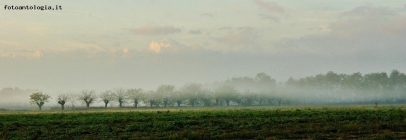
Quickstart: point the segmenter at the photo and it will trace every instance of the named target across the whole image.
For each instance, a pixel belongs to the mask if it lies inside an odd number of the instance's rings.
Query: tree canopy
[[[46,103],[44,102],[48,102],[51,97],[49,95],[45,94],[44,94],[41,92],[35,92],[37,93],[32,93],[30,96],[30,102],[31,104],[35,104],[38,105],[40,111],[42,108],[42,106]]]

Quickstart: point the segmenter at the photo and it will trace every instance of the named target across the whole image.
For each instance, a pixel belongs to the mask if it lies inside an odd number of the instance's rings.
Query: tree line
[[[103,102],[106,109],[111,102],[118,103],[118,107],[138,107],[141,105],[149,107],[190,106],[190,107],[201,106],[253,106],[276,105],[301,105],[324,104],[351,104],[374,103],[406,103],[406,75],[394,69],[389,75],[384,72],[364,74],[359,73],[347,74],[338,74],[331,71],[325,74],[319,74],[298,79],[290,78],[285,83],[277,83],[275,79],[264,73],[259,73],[254,77],[236,77],[220,82],[213,83],[212,85],[205,85],[197,83],[188,83],[177,89],[174,85],[166,84],[158,86],[156,90],[145,91],[140,88],[129,88],[131,89],[117,88],[107,90],[97,93],[93,90],[84,90],[76,94],[71,94],[61,93],[55,98],[63,111],[65,104],[69,102],[73,105],[77,101],[81,101],[88,109],[94,102]],[[49,102],[50,96],[37,91],[30,96],[31,104],[36,104],[41,109],[45,102]]]
[[[406,75],[396,70],[393,70],[389,75],[384,72],[369,73],[364,75],[358,72],[351,74],[338,74],[330,71],[326,74],[320,74],[298,79],[289,78],[285,84],[286,88],[285,92],[288,94],[294,94],[298,96],[312,94],[313,98],[305,97],[310,100],[307,102],[323,101],[323,103],[346,103],[350,104],[357,103],[406,103]]]

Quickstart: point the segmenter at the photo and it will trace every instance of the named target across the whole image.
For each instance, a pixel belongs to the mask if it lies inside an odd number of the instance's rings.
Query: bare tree
[[[186,98],[184,92],[183,92],[180,90],[175,90],[172,95],[172,98],[175,103],[176,101],[177,106],[179,107],[184,100],[186,100]]]
[[[86,107],[89,108],[90,104],[92,104],[95,100],[97,98],[95,92],[96,91],[90,90],[84,90],[80,93],[79,98],[79,99],[84,101],[86,103]]]
[[[144,99],[145,97],[145,96],[141,88],[136,89],[136,88],[132,89],[128,89],[127,91],[127,95],[129,99],[130,98],[133,101],[134,105],[134,107],[137,107],[140,101]]]
[[[146,92],[145,93],[144,103],[149,103],[150,107],[154,107],[152,106],[155,105],[158,107],[160,103],[161,102],[159,102],[161,98],[158,95],[155,91],[151,90],[150,90]]]
[[[32,93],[30,96],[30,103],[33,104],[37,104],[39,108],[39,110],[41,110],[43,105],[44,105],[45,102],[48,102],[48,99],[50,99],[50,96],[46,94],[44,94],[41,92],[35,92],[37,93]]]
[[[117,88],[113,90],[113,95],[118,102],[119,103],[119,107],[121,108],[123,104],[124,103],[127,96],[126,91],[124,88]]]
[[[107,106],[111,100],[115,99],[114,98],[111,91],[109,90],[105,90],[107,91],[101,92],[100,96],[99,96],[102,101],[104,102],[105,106],[106,109],[107,107]]]
[[[64,110],[64,106],[65,104],[69,99],[69,95],[64,93],[60,94],[59,94],[57,98],[58,104],[62,105],[61,106],[61,109]]]
[[[71,94],[67,94],[69,98],[68,102],[72,103],[71,104],[71,107],[72,109],[75,108],[75,104],[77,100],[79,100],[78,96],[79,98],[79,95],[74,93],[69,93]]]

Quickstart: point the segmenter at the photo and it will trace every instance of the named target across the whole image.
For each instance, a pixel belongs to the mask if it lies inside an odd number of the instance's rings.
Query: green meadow
[[[158,108],[154,109],[146,108],[133,109],[129,108],[115,109],[89,109],[85,110],[47,111],[3,111],[0,115],[0,139],[7,139],[406,139],[406,109],[402,106],[382,106],[378,107],[368,106],[309,106],[305,107],[244,107],[238,108],[234,107],[204,108]]]

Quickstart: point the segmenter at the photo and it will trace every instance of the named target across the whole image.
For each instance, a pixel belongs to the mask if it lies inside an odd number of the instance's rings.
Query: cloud
[[[0,52],[0,58],[14,58],[17,56],[15,54],[8,52]]]
[[[128,48],[124,48],[123,51],[124,54],[126,54],[130,53],[130,49]]]
[[[378,7],[360,6],[362,7],[357,7],[352,10],[343,12],[340,15],[343,17],[364,17],[368,16],[369,17],[382,16],[395,15],[394,13],[387,8],[383,7]]]
[[[156,53],[160,53],[163,48],[167,48],[172,46],[171,45],[167,40],[162,40],[164,41],[152,41],[149,46],[149,51]]]
[[[53,52],[48,51],[46,54],[47,56],[50,55],[50,56],[55,55],[62,55],[73,58],[83,58],[81,57],[90,58],[110,58],[114,59],[125,58],[132,58],[134,53],[140,51],[133,47],[124,47],[129,45],[123,45],[122,46],[120,42],[108,43],[99,42],[87,41],[89,42],[83,41],[66,41],[63,46],[68,46],[67,49],[61,50],[57,50]]]
[[[201,34],[201,31],[199,30],[191,30],[190,29],[189,34],[197,35]]]
[[[267,3],[262,0],[253,0],[255,4],[256,4],[260,7],[270,12],[276,12],[280,13],[284,12],[284,11],[283,7],[279,6],[277,3],[273,2]]]
[[[223,35],[218,37],[213,37],[216,41],[223,44],[222,46],[224,46],[221,48],[227,48],[226,50],[253,50],[257,49],[258,45],[258,41],[260,40],[261,36],[258,30],[248,26],[244,26],[246,27],[226,28],[221,28],[220,31],[227,32]],[[224,44],[225,44],[227,45],[225,47]]]
[[[36,51],[32,54],[33,59],[34,58],[39,58],[43,56],[43,53],[41,51],[38,50]]]
[[[330,26],[322,25],[321,26],[306,28],[310,31],[314,31],[314,30],[322,32],[328,32],[332,30],[328,27]]]
[[[277,17],[267,14],[259,14],[260,17],[262,17],[262,19],[270,20],[276,22],[278,22],[279,24],[280,20],[278,17]]]
[[[30,50],[20,49],[12,48],[10,49],[6,49],[0,50],[0,58],[11,58],[15,59],[20,58],[24,58],[31,59],[40,58],[44,56],[44,52],[39,50]]]
[[[406,51],[406,49],[403,44],[406,39],[406,19],[405,15],[393,13],[388,9],[380,7],[357,7],[352,10],[341,13],[346,17],[342,17],[327,26],[320,26],[319,29],[329,31],[324,34],[318,35],[310,35],[299,38],[290,38],[282,40],[273,45],[277,48],[276,50],[288,52],[298,52],[329,56],[335,56],[341,58],[369,58],[373,61],[379,57],[384,57],[383,60],[390,60],[389,58],[397,59],[398,58],[404,58],[402,53]]]
[[[132,57],[131,50],[128,48],[123,48],[122,50],[123,54],[122,57],[127,58],[128,58]]]
[[[114,49],[109,48],[111,47],[106,47],[98,43],[90,41],[89,42],[83,41],[66,41],[65,43],[64,41],[64,46],[67,46],[71,48],[71,50],[82,50],[86,51],[87,57],[96,57],[103,54],[108,53],[114,52]]]
[[[180,33],[181,31],[181,29],[180,28],[176,28],[172,26],[145,26],[147,27],[143,27],[131,29],[131,31],[137,35],[165,35],[169,34]]]

